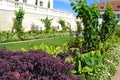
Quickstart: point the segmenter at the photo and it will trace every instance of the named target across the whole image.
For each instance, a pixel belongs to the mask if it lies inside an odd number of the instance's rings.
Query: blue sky
[[[74,11],[72,11],[72,9],[70,5],[70,1],[68,0],[54,0],[54,9],[59,9],[60,10],[69,12],[74,13]],[[97,1],[101,1],[99,0],[86,0],[88,4],[91,4],[95,2],[95,1],[99,2]]]

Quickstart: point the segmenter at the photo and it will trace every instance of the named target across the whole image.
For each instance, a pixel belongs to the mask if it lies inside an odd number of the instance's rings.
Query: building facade
[[[112,5],[114,12],[115,13],[117,18],[120,18],[120,0],[111,0],[113,1],[103,2],[99,2],[98,7],[98,8],[100,12],[101,13],[100,18],[102,18],[102,16],[105,10],[107,5],[110,4]]]
[[[27,4],[39,6],[46,8],[50,8],[53,9],[53,0],[13,0],[11,1],[16,1]]]
[[[73,30],[76,30],[77,29],[76,24],[76,20],[75,16],[71,13],[58,10],[53,9],[54,4],[53,1],[54,0],[0,0],[0,31],[6,31],[10,30],[11,32],[13,25],[13,19],[15,18],[15,14],[14,13],[16,9],[17,11],[20,7],[24,7],[23,8],[25,12],[23,23],[23,29],[26,31],[30,31],[33,24],[39,27],[38,28],[40,31],[43,26],[41,21],[39,20],[41,19],[45,19],[47,17],[50,19],[54,18],[53,19],[54,22],[55,20],[54,24],[55,23],[60,19],[64,20],[66,23],[70,24],[70,28]]]
[[[109,6],[109,4],[112,5],[114,12],[116,16],[116,18],[118,18],[119,20],[120,16],[120,0],[110,0],[106,2],[104,2],[102,1],[98,3],[98,8],[100,12],[99,20],[99,24],[102,24],[103,19],[102,18],[103,15],[108,4]],[[117,25],[120,25],[120,22],[118,22]]]

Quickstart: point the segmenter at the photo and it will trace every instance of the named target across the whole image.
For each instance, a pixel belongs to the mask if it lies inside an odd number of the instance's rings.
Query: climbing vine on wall
[[[18,11],[15,11],[15,18],[13,20],[14,24],[13,25],[13,32],[18,33],[18,34],[24,31],[22,29],[22,24],[24,17],[25,12],[24,12],[23,8],[20,7]]]

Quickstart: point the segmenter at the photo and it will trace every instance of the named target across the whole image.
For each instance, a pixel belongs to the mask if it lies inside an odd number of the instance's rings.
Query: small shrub
[[[75,67],[71,64],[66,62],[65,64],[65,62],[61,60],[57,60],[56,58],[49,56],[44,52],[40,51],[35,51],[19,52],[15,52],[4,50],[0,50],[0,80],[81,80],[81,78],[79,78],[72,76],[71,70],[75,69],[73,68]]]
[[[101,42],[105,42],[106,40],[111,38],[114,32],[115,28],[117,24],[116,16],[115,15],[111,5],[107,5],[107,7],[104,14],[103,15],[103,19],[102,26],[100,32],[100,38]]]
[[[66,24],[65,26],[65,21],[61,19],[58,21],[61,25],[62,29],[62,31],[66,31],[67,29]]]
[[[98,48],[99,41],[98,28],[98,20],[99,12],[96,4],[91,5],[89,6],[86,1],[87,0],[75,0],[77,1],[71,0],[71,5],[74,11],[78,13],[77,16],[78,18],[82,18],[82,21],[84,26],[83,35],[84,41],[82,45],[84,45],[81,47],[85,47],[87,52],[94,50]]]
[[[22,40],[22,37],[21,37],[23,34],[22,24],[24,17],[25,11],[24,13],[23,7],[22,9],[20,6],[19,11],[15,11],[15,16],[16,16],[14,20],[13,18],[13,23],[14,21],[12,32],[17,33],[18,38]]]
[[[25,12],[24,12],[23,8],[19,8],[19,11],[15,11],[15,16],[16,16],[14,20],[13,19],[14,23],[13,26],[13,30],[15,30],[15,33],[21,33],[23,31],[22,28],[22,20],[23,22]]]
[[[0,42],[5,42],[14,41],[14,36],[15,38],[14,34],[9,31],[4,31],[0,33]]]
[[[80,75],[83,79],[88,80],[100,80],[98,79],[105,80],[110,80],[113,75],[115,72],[115,64],[110,62],[113,62],[116,56],[114,55],[114,57],[112,56],[113,54],[109,54],[109,56],[111,56],[113,57],[109,57],[108,59],[108,55],[108,53],[106,57],[106,55],[103,55],[99,52],[101,51],[92,51],[90,52],[85,54],[81,54],[78,52],[75,54],[77,55],[75,59],[75,71],[72,72],[76,74],[76,75]],[[109,59],[112,58],[114,59]]]
[[[68,47],[69,49],[72,48],[79,48],[80,49],[82,45],[83,41],[83,40],[78,37],[74,37],[76,38],[70,40],[68,43]]]
[[[50,32],[51,28],[51,24],[53,19],[49,19],[47,16],[45,19],[41,19],[41,21],[45,24],[46,30],[46,32]]]

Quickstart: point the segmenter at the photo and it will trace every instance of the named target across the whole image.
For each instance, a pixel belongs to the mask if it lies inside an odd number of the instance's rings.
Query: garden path
[[[115,75],[113,76],[111,80],[120,80],[120,60],[119,61],[119,65],[117,67]],[[120,59],[120,44],[116,44],[119,46],[115,49],[118,54],[119,58]]]
[[[117,70],[115,74],[112,78],[112,80],[120,80],[120,63],[117,68]]]
[[[1,44],[8,44],[13,43],[14,45],[14,43],[27,42],[38,40],[50,39],[59,38],[61,37],[53,37],[51,38],[46,38],[42,39],[44,38],[40,39],[35,39],[31,40],[19,41],[10,42],[0,43]]]

